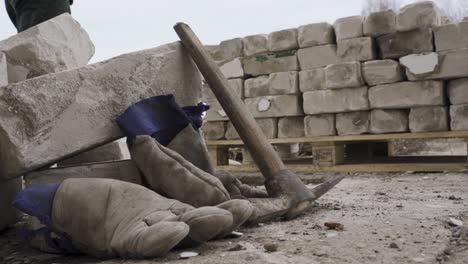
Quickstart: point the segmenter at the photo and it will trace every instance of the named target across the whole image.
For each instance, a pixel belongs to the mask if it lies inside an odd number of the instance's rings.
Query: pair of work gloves
[[[132,158],[141,172],[145,186],[108,179],[68,179],[60,183],[43,186],[34,186],[19,193],[14,206],[25,212],[38,218],[41,224],[37,229],[27,235],[32,245],[42,250],[57,253],[82,253],[102,258],[150,258],[160,256],[177,247],[194,246],[213,239],[224,237],[246,222],[255,218],[255,208],[246,200],[232,198],[267,197],[267,194],[242,184],[232,175],[225,173],[218,173],[213,170],[203,138],[197,130],[201,125],[200,113],[206,110],[202,105],[186,109],[180,108],[172,96],[161,96],[144,100],[129,108],[117,121],[130,140],[129,144]]]

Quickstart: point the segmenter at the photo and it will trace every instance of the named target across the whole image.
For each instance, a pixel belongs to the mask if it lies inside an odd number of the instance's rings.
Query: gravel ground
[[[464,238],[465,232],[468,228],[468,174],[374,174],[372,175],[353,175],[345,180],[320,200],[304,215],[292,221],[286,222],[279,221],[242,229],[243,237],[209,242],[202,246],[190,250],[199,253],[199,256],[183,260],[179,259],[180,251],[175,251],[163,258],[141,261],[119,260],[99,260],[87,257],[46,255],[29,249],[15,238],[15,231],[11,230],[0,236],[0,263],[7,264],[35,263],[40,264],[65,263],[79,264],[90,263],[116,264],[181,263],[247,263],[251,264],[270,263],[448,263],[468,264],[468,235]],[[344,225],[343,231],[330,230],[323,225],[327,222],[335,222]],[[449,218],[465,221],[465,226],[454,226]]]

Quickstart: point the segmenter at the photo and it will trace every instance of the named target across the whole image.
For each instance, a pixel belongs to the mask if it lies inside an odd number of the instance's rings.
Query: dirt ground
[[[269,263],[275,264],[290,263],[448,263],[468,264],[468,234],[463,238],[468,227],[450,225],[450,218],[461,220],[468,224],[468,174],[374,174],[372,175],[352,175],[341,183],[332,191],[322,198],[304,215],[293,221],[267,223],[260,226],[241,229],[243,237],[210,242],[200,247],[189,250],[201,254],[196,257],[184,260],[179,259],[180,251],[171,252],[168,256],[158,259],[141,261],[119,260],[100,260],[84,257],[67,257],[43,254],[29,249],[15,238],[15,231],[10,231],[0,237],[0,263],[5,264],[50,264],[54,263],[91,264],[99,263],[106,264],[132,264],[169,263],[173,264],[218,263],[248,263],[252,264]],[[344,225],[344,231],[330,230],[323,225],[327,222],[337,222]],[[266,247],[272,252],[267,252]]]

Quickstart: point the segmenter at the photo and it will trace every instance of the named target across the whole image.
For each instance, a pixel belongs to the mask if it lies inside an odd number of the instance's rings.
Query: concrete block
[[[397,16],[397,31],[408,31],[419,28],[428,28],[440,25],[442,21],[442,17],[441,12],[434,2],[430,1],[424,1],[407,5],[401,8]]]
[[[435,71],[429,74],[418,76],[412,74],[407,71],[408,79],[410,80],[433,79],[456,79],[461,78],[468,77],[468,49],[463,49],[459,50],[447,51],[442,52],[438,52],[439,56],[439,64]]]
[[[292,117],[280,118],[278,122],[278,138],[295,138],[304,137],[305,134],[304,129],[304,118],[305,117],[302,116],[298,117]]]
[[[313,46],[333,44],[335,43],[335,35],[333,27],[328,23],[313,23],[315,24],[310,24],[299,27],[298,32],[298,43],[300,48],[312,47]]]
[[[270,33],[268,37],[268,45],[269,51],[284,51],[293,49],[297,49],[299,47],[298,42],[298,30],[295,28],[291,28],[293,29],[288,29],[274,32]]]
[[[243,38],[244,54],[244,56],[250,56],[259,54],[264,53],[268,51],[268,35],[264,34],[258,34],[260,35],[256,35],[248,36]]]
[[[465,104],[461,105],[454,105],[450,106],[451,129],[451,130],[455,131],[459,131],[468,130],[468,104]]]
[[[377,58],[375,44],[373,38],[369,37],[364,37],[358,38],[349,39],[338,41],[337,55],[340,61],[344,62],[359,61],[366,61],[373,60]]]
[[[407,55],[434,51],[433,42],[433,38],[432,29],[428,28],[423,29],[418,29],[410,31],[393,33],[381,36],[377,38],[377,44],[379,48],[380,52],[380,57],[384,59],[398,58]]]
[[[210,121],[225,121],[229,120],[229,118],[226,113],[222,107],[219,102],[215,101],[217,102],[210,102],[209,104],[210,108],[206,113],[205,119],[203,120]]]
[[[201,130],[205,139],[210,140],[220,140],[224,139],[226,128],[226,122],[221,121],[217,121],[215,122],[204,122],[202,127]]]
[[[122,161],[99,163],[70,167],[55,168],[36,171],[26,174],[24,178],[25,186],[29,187],[36,184],[48,184],[60,182],[66,179],[73,178],[99,178],[114,179],[132,183],[142,185],[142,179],[138,169],[132,160],[124,160]]]
[[[363,32],[365,36],[369,36],[376,37],[387,34],[396,32],[396,14],[393,10],[389,9],[384,11],[376,12],[370,14],[364,19],[363,26]]]
[[[2,52],[0,52],[0,87],[4,86],[8,84],[8,79],[7,62],[6,57],[4,53]]]
[[[262,76],[245,80],[245,97],[249,98],[254,97],[273,95],[278,95],[297,94],[299,89],[298,88],[298,72],[294,71],[289,72],[273,73],[267,76]]]
[[[412,108],[409,115],[409,126],[412,133],[432,132],[449,131],[449,111],[448,107],[442,106],[436,106],[434,107],[428,107]]]
[[[332,44],[333,45],[327,45],[311,47],[298,50],[298,57],[301,70],[305,70],[324,67],[330,64],[337,64],[339,61],[337,54],[336,45]]]
[[[206,45],[204,46],[206,50],[211,56],[214,60],[218,62],[223,60],[223,57],[221,53],[219,45]]]
[[[305,137],[331,136],[336,135],[335,116],[334,114],[326,114],[322,115],[306,116],[304,119],[304,123]]]
[[[337,41],[347,39],[354,38],[358,38],[363,36],[363,18],[360,16],[353,16],[349,17],[341,18],[335,21],[334,26]]]
[[[244,74],[252,76],[257,76],[269,74],[277,72],[298,71],[299,69],[299,65],[296,54],[296,50],[290,50],[292,51],[276,52],[271,52],[253,56],[244,58],[243,60]]]
[[[385,110],[377,109],[379,110],[372,110],[370,114],[370,132],[374,134],[397,133],[403,132],[407,132],[409,127],[408,120],[408,112],[405,110],[389,110],[385,109]]]
[[[399,59],[401,65],[405,67],[408,75],[423,76],[434,72],[439,64],[439,58],[438,54],[434,52],[429,53],[415,54],[408,55],[403,57]]]
[[[244,72],[241,60],[240,58],[236,58],[232,60],[221,65],[220,64],[220,69],[227,79],[242,78],[244,77]]]
[[[359,88],[349,88],[328,90],[324,90],[307,92],[303,94],[304,100],[304,111],[306,115],[314,115],[328,113],[337,113],[351,111],[369,110],[368,95],[368,87],[361,87]]]
[[[219,44],[219,50],[220,56],[223,61],[227,60],[230,61],[236,58],[242,57],[243,55],[243,40],[240,38],[236,38],[232,39],[223,41]]]
[[[58,162],[57,167],[75,166],[93,163],[98,163],[123,160],[124,156],[123,151],[118,141],[113,142],[105,145],[77,155],[73,156],[62,161]]]
[[[463,78],[465,79],[459,79],[448,82],[447,87],[448,95],[450,102],[450,104],[455,105],[464,104],[468,104],[468,78]]]
[[[256,119],[256,121],[259,126],[263,132],[267,139],[273,139],[278,137],[278,119],[274,118],[264,118],[260,119]],[[231,140],[241,139],[240,138],[240,137],[236,130],[231,122],[228,122],[227,125],[226,135],[226,139]]]
[[[444,86],[443,82],[435,81],[421,81],[419,82],[403,82],[391,84],[378,85],[369,89],[369,95],[370,107],[373,109],[401,109],[428,106],[437,106],[444,105],[446,101],[444,93]]]
[[[336,116],[336,127],[338,135],[357,135],[369,133],[370,123],[369,112],[365,111],[360,112],[338,113]]]
[[[370,86],[399,82],[403,80],[404,76],[402,68],[399,63],[393,60],[377,60],[373,61],[368,61],[363,63],[362,71],[365,82]]]
[[[18,192],[22,189],[22,179],[16,179],[5,182],[0,182],[0,231],[2,231],[8,227],[14,225],[18,219],[19,215],[18,213],[11,205]]]
[[[50,73],[63,71],[84,66],[85,66],[94,54],[94,46],[85,30],[68,14],[63,14],[20,33],[0,42],[0,52],[5,52],[8,62],[9,83],[19,82],[31,78]]]
[[[359,87],[365,85],[361,73],[361,64],[358,62],[349,62],[347,63],[337,64],[333,64],[326,67],[325,70],[326,87],[330,89],[339,88],[346,88]]]
[[[201,82],[200,73],[180,43],[173,43],[156,48],[128,54],[83,68],[42,76],[6,86],[0,91],[0,128],[3,132],[0,138],[0,165],[0,175],[4,178],[17,177],[27,172],[53,164],[66,158],[123,137],[122,132],[115,121],[116,117],[133,104],[142,99],[158,95],[173,94],[181,106],[196,105],[201,99]]]
[[[232,90],[233,91],[238,95],[238,98],[243,99],[244,95],[243,96],[244,90],[244,80],[242,79],[229,79],[228,82],[229,83]],[[203,82],[202,91],[202,101],[209,103],[215,102],[219,102],[209,86],[206,82]]]
[[[299,87],[300,91],[304,93],[304,92],[317,90],[321,90],[326,88],[325,83],[325,69],[323,68],[316,68],[314,69],[306,70],[299,72]]]
[[[294,95],[281,95],[277,96],[268,96],[253,98],[249,98],[245,99],[245,103],[248,109],[253,115],[256,118],[282,117],[295,116],[299,116],[303,115],[302,105],[300,96]]]
[[[468,22],[461,22],[457,24],[449,24],[441,26],[435,27],[433,29],[434,33],[435,45],[436,51],[443,51],[468,48]]]

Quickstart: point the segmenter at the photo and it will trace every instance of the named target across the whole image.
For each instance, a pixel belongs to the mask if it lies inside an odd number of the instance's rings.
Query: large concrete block
[[[298,32],[298,43],[300,48],[304,48],[309,47],[321,45],[326,45],[335,43],[335,35],[333,27],[328,23],[313,23],[315,24],[310,24],[299,27]]]
[[[248,36],[243,38],[244,54],[244,56],[250,56],[259,54],[264,53],[268,51],[268,35],[264,34],[258,34],[260,35],[256,35]]]
[[[432,132],[449,131],[449,111],[448,107],[442,106],[436,106],[434,107],[428,107],[412,108],[409,115],[409,126],[412,133]]]
[[[314,69],[306,70],[299,72],[299,87],[300,91],[304,93],[304,92],[317,90],[321,90],[326,88],[325,81],[325,69],[323,68],[316,68]]]
[[[263,132],[263,133],[267,139],[273,139],[278,137],[278,119],[276,118],[265,118],[261,119],[256,119],[256,122]],[[231,140],[241,139],[240,138],[240,137],[236,130],[231,122],[228,122],[227,125],[226,135],[226,139]]]
[[[304,124],[305,136],[307,137],[330,136],[336,135],[335,116],[334,114],[326,114],[322,115],[306,116],[304,120]]]
[[[333,45],[327,45],[311,47],[298,50],[298,57],[301,70],[305,70],[324,67],[330,64],[335,64],[339,62],[337,55],[336,45],[332,44]]]
[[[297,49],[299,47],[298,42],[298,30],[295,28],[291,28],[293,29],[288,29],[274,32],[270,33],[268,37],[268,45],[269,51],[284,51],[293,49]]]
[[[214,102],[210,102],[209,104],[210,108],[206,113],[205,119],[203,120],[210,121],[225,121],[229,120],[229,118],[223,108],[218,101]]]
[[[298,72],[294,71],[289,72],[273,73],[267,76],[262,76],[245,80],[245,97],[255,97],[273,95],[277,95],[298,94]]]
[[[377,109],[379,110],[372,110],[370,114],[370,132],[374,134],[396,133],[403,132],[407,132],[409,127],[408,122],[408,112],[405,110],[386,110],[388,109],[383,110]]]
[[[433,43],[433,38],[432,29],[428,28],[423,29],[418,29],[410,31],[393,33],[381,36],[377,38],[377,42],[380,52],[380,57],[385,59],[396,58],[402,57],[406,55],[413,54],[428,52],[432,52],[434,50]]]
[[[391,84],[378,85],[369,89],[369,95],[370,107],[373,109],[401,109],[426,106],[435,106],[444,105],[446,101],[444,93],[444,86],[443,82],[435,81],[421,81],[419,82],[403,82]]]
[[[245,103],[248,109],[253,115],[256,118],[282,117],[295,116],[299,116],[303,115],[302,105],[300,96],[294,95],[281,95],[277,96],[268,96],[253,98],[249,98],[245,99]]]
[[[0,87],[4,86],[8,84],[8,79],[7,62],[6,57],[4,53],[2,52],[0,52]]]
[[[383,11],[375,12],[370,14],[364,19],[363,26],[363,31],[364,35],[369,36],[376,37],[387,34],[396,32],[396,14],[392,9]]]
[[[448,96],[451,104],[454,105],[464,104],[468,104],[468,78],[463,78],[465,79],[459,79],[448,82],[447,91],[448,89]]]
[[[451,50],[468,48],[468,22],[462,22],[458,24],[449,24],[436,27],[433,28],[434,33],[435,45],[436,51],[444,51]]]
[[[358,62],[347,62],[349,63],[335,64],[330,65],[325,68],[326,87],[330,89],[339,88],[346,88],[359,87],[365,85],[361,73],[361,64]]]
[[[232,39],[223,41],[219,44],[219,51],[222,61],[227,60],[229,61],[243,56],[243,40],[240,38],[236,38]]]
[[[409,80],[434,79],[456,79],[461,78],[468,77],[468,49],[463,49],[459,50],[455,50],[451,51],[439,52],[438,66],[433,73],[417,76],[408,72],[407,74]]]
[[[296,54],[297,52],[295,49],[290,51],[278,52],[271,52],[253,56],[244,58],[243,61],[244,73],[247,75],[256,76],[265,75],[277,72],[298,71],[299,69],[299,65]]]
[[[15,177],[32,170],[53,164],[63,159],[124,137],[115,120],[115,119],[132,104],[149,97],[173,93],[181,106],[195,105],[199,102],[201,94],[201,82],[200,73],[180,43],[173,43],[156,48],[124,55],[113,59],[78,69],[43,76],[6,86],[0,90],[0,128],[2,132],[0,138],[0,165],[0,175],[4,178]]]
[[[363,18],[360,16],[353,16],[349,17],[341,18],[335,21],[334,26],[337,41],[338,40],[342,40],[346,39],[362,37],[363,35]]]
[[[94,54],[94,46],[85,30],[68,14],[63,14],[20,33],[0,42],[0,51],[5,53],[8,61],[9,75],[9,82],[11,83],[50,73],[62,71],[85,66]]]
[[[359,88],[349,88],[328,90],[324,90],[307,92],[303,94],[304,100],[304,112],[308,115],[314,115],[328,113],[337,113],[351,111],[369,110],[368,93],[368,87],[361,87]]]
[[[462,105],[454,105],[450,106],[451,130],[458,131],[468,130],[468,104],[464,104]]]
[[[337,55],[340,61],[344,62],[359,61],[366,61],[373,60],[377,58],[376,49],[373,38],[369,37],[364,37],[360,38],[356,38],[338,41]]]
[[[338,135],[354,135],[365,134],[369,132],[370,125],[369,112],[365,111],[360,112],[338,113],[336,116],[336,127]]]
[[[93,163],[98,163],[123,160],[124,156],[123,150],[119,142],[116,141],[105,145],[80,154],[74,156],[59,162],[58,162],[57,166],[60,167],[70,166],[74,166]]]
[[[226,122],[220,121],[217,121],[213,122],[204,122],[202,127],[201,130],[203,135],[205,139],[210,140],[219,140],[224,139],[226,128]]]
[[[11,205],[17,193],[21,190],[22,186],[22,179],[14,179],[9,181],[4,182],[0,182],[0,231],[1,231],[17,222],[19,214]]]
[[[278,122],[278,138],[295,138],[304,137],[305,134],[304,129],[304,118],[305,117],[302,116],[298,117],[292,117],[280,118]]]
[[[370,86],[399,82],[403,80],[404,76],[402,68],[399,63],[393,60],[377,60],[373,61],[368,61],[363,63],[362,71],[365,82]]]
[[[241,60],[240,58],[236,58],[232,60],[227,62],[226,62],[219,66],[221,71],[227,79],[242,78],[244,77],[244,72]]]
[[[408,31],[419,28],[428,28],[433,26],[437,26],[441,24],[442,16],[440,10],[433,1],[425,1],[407,5],[399,10],[397,17],[397,31]]]
[[[235,92],[239,99],[243,99],[244,95],[244,80],[242,79],[229,79],[228,82],[230,84],[230,88]],[[202,100],[207,103],[218,102],[218,100],[209,86],[206,82],[203,82],[202,91]]]

